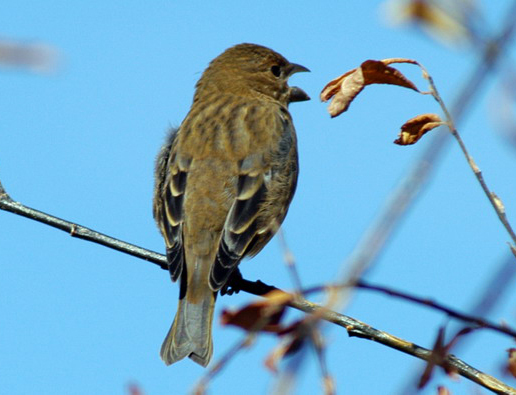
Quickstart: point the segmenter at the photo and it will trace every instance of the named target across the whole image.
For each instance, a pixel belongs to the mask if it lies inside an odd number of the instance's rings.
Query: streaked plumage
[[[302,66],[290,63],[279,54],[267,48],[252,44],[240,44],[227,50],[212,61],[197,84],[192,106],[187,116],[178,129],[171,132],[156,161],[156,181],[153,210],[159,228],[165,239],[170,274],[173,281],[180,279],[180,300],[175,319],[161,349],[161,356],[167,366],[187,356],[205,367],[209,363],[212,353],[211,330],[215,298],[219,290],[225,285],[243,257],[256,255],[272,237],[285,217],[296,187],[298,167],[296,133],[287,107],[290,102],[308,100],[308,96],[301,89],[287,86],[288,77],[295,72],[309,71]]]

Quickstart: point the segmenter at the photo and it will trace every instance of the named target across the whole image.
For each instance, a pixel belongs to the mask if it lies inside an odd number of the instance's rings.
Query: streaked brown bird
[[[287,80],[292,74],[309,70],[303,66],[292,63],[271,49],[253,44],[240,44],[228,49],[212,61],[198,82],[190,111],[178,129],[171,131],[156,160],[153,214],[165,241],[170,274],[173,281],[180,279],[180,296],[176,316],[161,348],[161,359],[169,365],[187,356],[204,367],[209,363],[213,350],[211,334],[214,305],[217,293],[226,286],[230,277],[239,273],[237,267],[243,257],[256,255],[272,237],[285,217],[296,187],[298,172],[297,138],[288,106],[291,102],[309,100],[308,95],[298,87],[288,87]]]

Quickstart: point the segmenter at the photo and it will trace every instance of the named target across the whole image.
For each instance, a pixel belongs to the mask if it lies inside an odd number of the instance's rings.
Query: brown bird
[[[300,88],[288,86],[287,81],[293,73],[310,70],[300,65],[291,63],[273,50],[255,44],[240,44],[228,49],[212,61],[197,84],[192,106],[188,114],[178,129],[171,132],[156,160],[153,214],[166,243],[169,271],[173,281],[180,279],[180,293],[178,309],[173,323],[161,348],[161,357],[167,366],[187,356],[204,367],[209,363],[212,353],[211,329],[215,299],[218,291],[227,286],[229,277],[239,274],[237,267],[243,257],[256,255],[272,237],[285,217],[296,187],[298,171],[297,140],[288,105],[292,102],[309,100],[308,95]]]

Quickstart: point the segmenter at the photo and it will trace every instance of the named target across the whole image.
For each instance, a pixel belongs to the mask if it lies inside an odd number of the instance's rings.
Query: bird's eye
[[[274,76],[279,77],[281,73],[281,71],[280,66],[276,65],[273,65],[270,70]]]

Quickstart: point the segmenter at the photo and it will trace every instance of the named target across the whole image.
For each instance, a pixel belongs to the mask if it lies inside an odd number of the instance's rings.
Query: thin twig
[[[34,220],[69,233],[70,236],[96,243],[156,264],[166,271],[168,269],[166,257],[150,250],[139,247],[95,231],[80,225],[59,218],[31,208],[13,200],[6,192],[0,182],[0,209],[6,211]]]
[[[321,338],[322,336],[317,328],[320,317],[316,315],[311,315],[304,318],[304,326],[308,333],[307,337],[312,344],[315,351],[320,368],[324,390],[327,395],[334,394],[335,390],[334,382],[330,374],[325,360],[325,356],[323,342]],[[296,295],[300,297],[303,295],[303,290],[301,278],[297,269],[295,258],[286,241],[285,235],[283,230],[279,227],[277,234],[283,254],[284,260],[291,275],[291,278],[294,284]],[[294,369],[299,368],[300,364],[296,364],[291,368]]]
[[[516,235],[509,222],[507,219],[504,206],[500,199],[489,189],[486,183],[481,171],[469,153],[455,125],[453,118],[439,93],[437,88],[431,76],[423,66],[420,63],[419,66],[423,69],[425,77],[429,83],[432,95],[439,105],[445,116],[447,125],[451,133],[458,143],[468,163],[487,197],[491,203],[497,215],[507,231],[513,242],[516,246]]]
[[[302,288],[302,284],[300,276],[296,266],[295,258],[286,241],[284,232],[282,228],[278,228],[278,230],[276,234],[278,238],[283,255],[284,261],[291,276],[291,280],[293,281],[296,292],[301,292]]]
[[[323,388],[325,395],[335,395],[335,383],[330,373],[326,362],[325,355],[325,346],[322,335],[317,329],[313,328],[311,332],[311,338],[315,353],[319,362],[321,373]]]
[[[429,299],[423,298],[387,287],[369,284],[362,280],[355,285],[358,288],[379,292],[415,303],[420,304],[445,313],[449,316],[478,326],[482,328],[487,328],[506,335],[516,338],[516,330],[506,325],[498,325],[490,322],[482,318],[477,317],[459,312],[451,308]]]
[[[382,293],[394,297],[412,302],[444,313],[448,316],[476,326],[482,328],[490,329],[499,333],[510,336],[512,338],[516,338],[516,329],[511,328],[507,324],[499,325],[474,315],[460,312],[428,298],[424,298],[388,287],[370,284],[363,280],[359,280],[355,285],[355,288],[363,289]],[[243,279],[240,289],[248,293],[259,295],[263,295],[277,289],[260,281],[253,282]],[[302,295],[306,296],[314,293],[327,292],[341,288],[341,286],[335,286],[323,285],[306,288],[302,290]],[[510,265],[514,265],[512,261]]]
[[[326,310],[322,313],[323,319],[340,326],[346,329],[349,335],[378,342],[389,347],[421,359],[427,361],[432,357],[432,351],[384,332],[376,329],[364,323],[347,316],[332,311]],[[508,386],[497,379],[478,370],[451,354],[444,357],[444,363],[438,366],[445,367],[452,367],[460,375],[467,378],[472,381],[495,393],[502,394],[516,394],[516,389]],[[311,302],[299,299],[290,303],[292,307],[311,314],[322,309],[321,307]]]
[[[505,293],[509,291],[511,282],[514,278],[516,273],[516,267],[514,264],[514,257],[508,253],[501,265],[493,272],[492,277],[488,279],[482,288],[484,292],[476,292],[477,299],[468,310],[470,312],[469,316],[487,316],[494,307],[497,301],[501,299]],[[406,375],[406,381],[399,393],[407,395],[414,393],[414,384],[413,379],[419,375],[419,366],[412,369]],[[471,341],[471,337],[463,336],[454,344],[453,349],[456,353],[461,346],[463,347],[468,341]],[[465,327],[460,327],[454,331],[456,336],[461,330]]]

